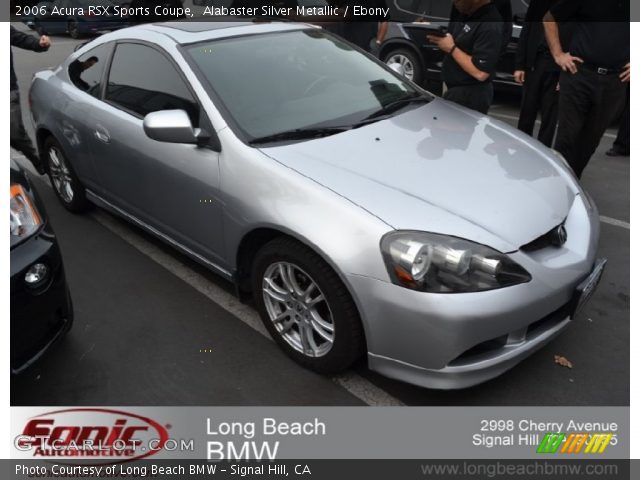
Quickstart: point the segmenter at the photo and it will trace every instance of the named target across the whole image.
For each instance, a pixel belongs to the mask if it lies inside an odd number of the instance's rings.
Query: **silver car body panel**
[[[452,235],[482,243],[502,251],[513,251],[562,222],[566,216],[577,192],[568,181],[562,169],[541,148],[533,148],[533,141],[505,124],[441,100],[435,100],[425,106],[355,130],[313,141],[262,150],[295,170],[320,182],[377,215],[395,228],[421,230]],[[527,212],[527,222],[521,222],[523,212]]]
[[[355,299],[364,327],[371,368],[389,376],[420,385],[441,388],[465,387],[498,375],[547,342],[568,325],[569,319],[561,316],[576,287],[589,273],[594,263],[599,232],[598,212],[561,160],[541,144],[505,124],[439,99],[364,127],[323,138],[279,146],[255,148],[244,143],[228,124],[181,53],[179,45],[221,37],[310,28],[300,24],[231,25],[190,33],[169,26],[149,25],[120,30],[103,36],[73,54],[59,69],[37,73],[30,91],[36,132],[47,130],[61,143],[77,173],[90,191],[90,199],[146,229],[230,280],[237,274],[238,248],[245,237],[258,229],[272,229],[294,237],[316,251],[333,267]],[[66,74],[68,63],[100,43],[113,41],[145,41],[168,54],[193,90],[219,138],[221,152],[192,145],[159,143],[145,136],[141,120],[75,88]],[[481,293],[437,294],[418,292],[392,284],[380,251],[381,236],[395,229],[419,230],[456,236],[484,244],[509,255],[531,274],[531,282]],[[519,249],[564,221],[569,236],[565,245],[526,253]],[[482,343],[506,335],[512,340],[504,347],[479,356],[464,357],[465,352]],[[542,330],[530,328],[556,312],[559,317]],[[102,127],[110,140],[96,147],[95,132]]]

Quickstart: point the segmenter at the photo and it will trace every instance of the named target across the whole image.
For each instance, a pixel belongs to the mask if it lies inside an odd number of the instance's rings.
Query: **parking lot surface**
[[[599,290],[577,320],[560,337],[501,377],[476,387],[458,391],[437,391],[415,387],[385,378],[367,370],[364,362],[345,374],[331,378],[309,372],[288,359],[267,336],[254,310],[235,299],[231,285],[132,225],[98,209],[84,216],[73,215],[60,207],[46,178],[31,176],[45,204],[60,243],[75,308],[75,325],[67,338],[28,371],[11,381],[11,405],[504,405],[629,405],[629,157],[606,157],[615,136],[615,128],[607,132],[581,181],[597,202],[602,220],[599,255],[610,259]],[[80,41],[54,35],[49,53],[36,53],[13,49],[14,63],[22,94],[23,113],[28,131],[33,134],[28,114],[27,93],[33,72],[58,65]],[[491,115],[512,125],[517,124],[518,98],[511,93],[497,93]],[[565,356],[574,366],[570,369],[554,363],[554,355]],[[12,156],[27,167],[26,159],[12,150]],[[24,25],[14,24],[17,28],[27,31]]]

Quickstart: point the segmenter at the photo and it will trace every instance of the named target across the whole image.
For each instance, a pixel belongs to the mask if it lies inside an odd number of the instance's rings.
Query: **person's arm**
[[[451,54],[453,59],[462,67],[464,71],[473,77],[480,82],[484,82],[490,77],[490,73],[484,71],[477,68],[473,61],[473,57],[459,49],[460,48],[455,48]]]
[[[522,29],[518,43],[516,55],[514,77],[516,82],[522,84],[526,78],[525,67],[526,69],[526,60],[527,46],[530,34],[531,22],[526,21]]]
[[[561,42],[560,31],[558,22],[569,22],[578,20],[580,17],[580,12],[582,5],[581,0],[560,0],[551,7],[545,14],[543,20],[546,40],[550,51],[557,65],[561,67],[563,71],[574,74],[578,71],[576,63],[584,63],[583,59],[573,56],[567,52]]]
[[[383,22],[379,22],[378,31],[376,37],[376,43],[379,45],[383,42],[386,37],[388,30],[388,22],[386,21],[381,21]]]
[[[378,27],[376,36],[375,40],[377,45],[380,46],[386,37],[388,29],[388,22],[389,18],[378,18]],[[384,9],[387,8],[387,4],[390,3],[385,0],[377,0],[376,7]]]
[[[443,51],[447,54],[451,55],[453,59],[457,62],[464,71],[480,82],[485,82],[490,76],[491,74],[478,68],[473,61],[473,57],[460,49],[456,46],[452,35],[448,33],[443,37],[428,35],[427,37],[430,42],[435,44]],[[501,34],[499,36],[496,49],[499,49]]]
[[[39,38],[24,33],[11,26],[10,31],[10,45],[18,48],[40,52],[48,50],[50,43],[48,37],[45,35]]]
[[[576,62],[581,63],[585,63],[580,57],[576,57],[567,52],[565,52],[561,44],[558,24],[550,10],[544,17],[544,26],[547,43],[550,51],[557,65],[561,67],[563,71],[575,74],[577,71],[577,67]]]
[[[500,55],[500,48],[502,41],[502,22],[485,22],[478,31],[474,40],[471,54],[466,53],[456,46],[453,38],[450,33],[443,37],[427,35],[428,39],[446,53],[450,54],[453,60],[455,60],[465,72],[480,82],[488,80],[496,68]]]
[[[622,73],[619,76],[619,77],[623,83],[628,83],[630,82],[630,78],[631,70],[630,63],[627,63],[623,69]]]

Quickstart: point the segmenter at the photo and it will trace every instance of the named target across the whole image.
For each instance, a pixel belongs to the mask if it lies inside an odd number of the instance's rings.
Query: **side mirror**
[[[147,136],[152,139],[162,142],[196,144],[200,143],[199,136],[199,130],[194,129],[187,113],[183,110],[163,110],[150,113],[145,116],[143,123],[143,128]]]
[[[388,67],[400,75],[405,76],[405,73],[404,68],[400,63],[394,62],[395,63],[388,64]]]

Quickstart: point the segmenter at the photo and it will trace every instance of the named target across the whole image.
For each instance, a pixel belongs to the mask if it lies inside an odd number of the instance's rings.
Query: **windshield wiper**
[[[361,125],[367,123],[367,121],[377,119],[380,117],[387,115],[407,105],[414,103],[430,102],[432,98],[419,94],[411,94],[392,101],[384,105],[378,110],[366,117],[357,124]]]
[[[352,128],[350,127],[322,127],[320,128],[301,128],[290,130],[252,139],[247,143],[252,144],[257,144],[281,141],[286,140],[299,140],[315,138],[319,138],[343,132]]]

